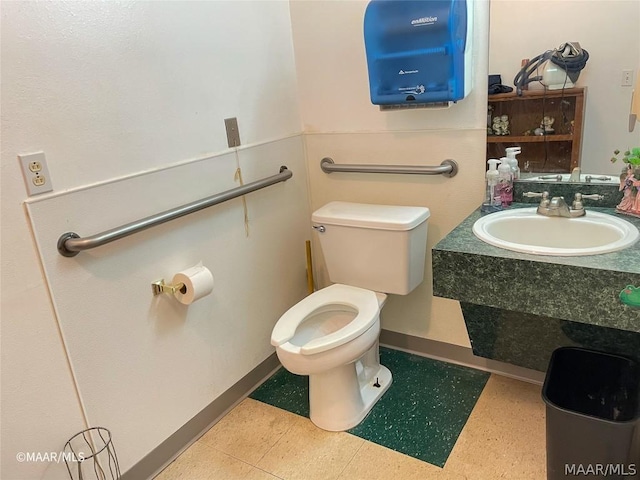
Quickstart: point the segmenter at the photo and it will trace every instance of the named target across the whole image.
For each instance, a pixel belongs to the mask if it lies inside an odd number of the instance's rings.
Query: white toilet
[[[391,372],[379,363],[378,340],[380,329],[380,311],[386,300],[386,293],[406,295],[423,281],[429,209],[421,207],[376,205],[342,202],[331,202],[313,213],[312,220],[317,231],[330,280],[336,283],[310,295],[289,309],[278,321],[273,330],[271,341],[283,366],[292,373],[309,376],[310,418],[315,425],[328,431],[344,431],[360,423],[393,381]]]

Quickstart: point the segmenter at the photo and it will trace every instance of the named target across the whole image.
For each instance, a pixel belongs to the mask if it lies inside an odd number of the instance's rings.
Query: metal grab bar
[[[326,157],[321,160],[320,164],[322,171],[326,173],[339,172],[376,173],[407,174],[436,175],[440,174],[450,178],[454,176],[458,173],[458,163],[450,159],[445,160],[438,166],[423,166],[401,165],[383,165],[361,164],[347,164],[339,165],[334,163],[333,159]]]
[[[115,228],[89,237],[82,238],[74,232],[67,232],[60,236],[57,243],[58,252],[64,257],[73,257],[81,251],[98,247],[149,228],[226,201],[287,180],[293,176],[292,172],[282,165],[278,174],[228,190],[212,196],[133,222]]]

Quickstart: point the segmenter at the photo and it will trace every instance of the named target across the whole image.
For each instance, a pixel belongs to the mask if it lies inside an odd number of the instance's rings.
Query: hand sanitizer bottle
[[[511,171],[511,167],[509,161],[506,157],[502,157],[501,162],[498,168],[498,184],[496,188],[501,199],[503,208],[510,206],[513,201],[513,179]]]
[[[488,159],[489,168],[486,173],[486,190],[485,199],[481,207],[481,211],[484,213],[493,213],[502,210],[502,200],[497,191],[499,173],[496,166],[501,162],[496,159]]]
[[[508,159],[511,169],[512,176],[513,180],[520,180],[520,169],[518,164],[518,160],[516,157],[516,155],[521,153],[521,147],[509,147],[505,149],[506,151],[506,158]]]

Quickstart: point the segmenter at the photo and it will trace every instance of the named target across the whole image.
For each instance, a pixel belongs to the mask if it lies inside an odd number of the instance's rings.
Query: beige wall
[[[471,95],[449,109],[382,112],[370,103],[362,28],[363,17],[367,2],[293,1],[291,5],[294,45],[302,118],[304,124],[312,210],[331,200],[345,200],[358,202],[418,205],[430,207],[428,243],[429,249],[481,203],[484,192],[487,52],[488,36],[488,2],[477,2],[475,8],[473,71],[475,85]],[[432,297],[430,258],[427,259],[426,281],[407,297],[392,296],[383,312],[383,328],[395,331],[460,345],[470,346],[458,302]],[[446,158],[454,158],[460,164],[460,173],[454,178],[424,176],[322,173],[319,167],[320,160],[328,155],[337,163],[373,163],[437,165]],[[320,253],[316,247],[319,283],[326,286],[328,279],[323,268]]]

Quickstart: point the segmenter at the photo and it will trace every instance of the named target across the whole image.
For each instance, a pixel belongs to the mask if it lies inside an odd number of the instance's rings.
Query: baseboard
[[[380,344],[388,347],[447,362],[477,369],[540,385],[544,382],[545,373],[538,371],[481,357],[475,356],[471,348],[451,344],[382,329],[380,337]]]
[[[274,370],[278,369],[280,365],[277,357],[274,353],[217,398],[173,434],[121,476],[121,480],[131,480],[150,479],[155,476],[193,443],[205,433],[230,410],[252,392],[257,386],[270,377]]]

